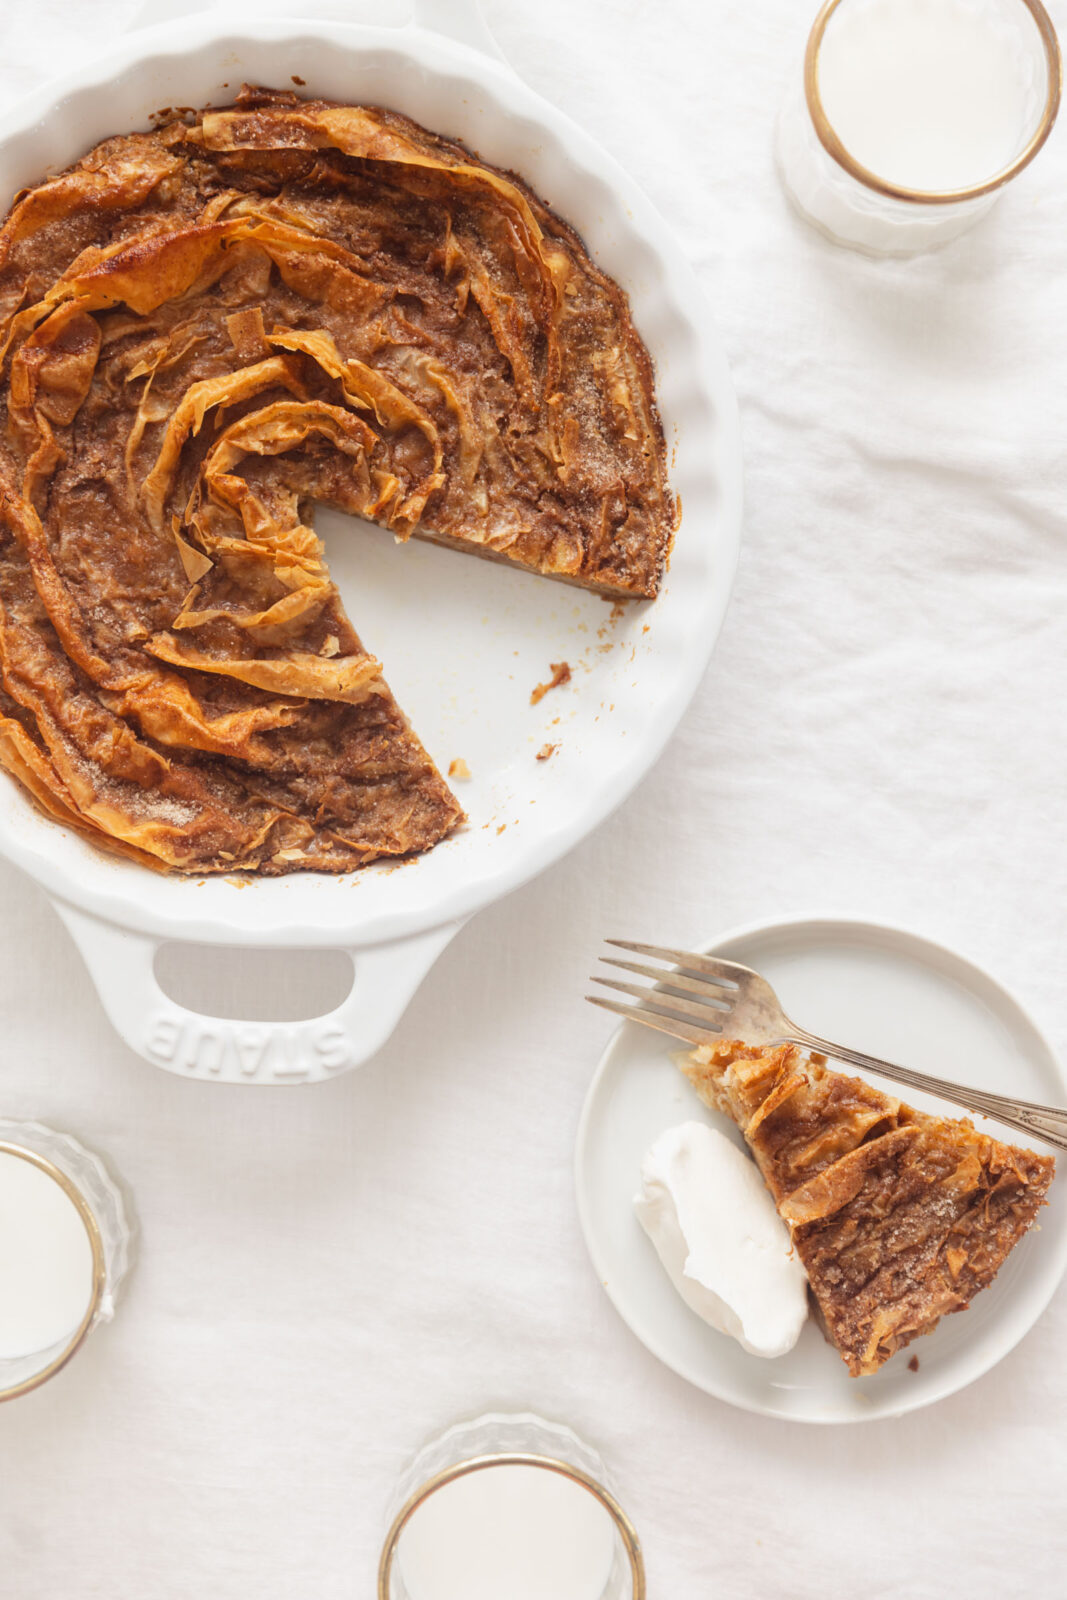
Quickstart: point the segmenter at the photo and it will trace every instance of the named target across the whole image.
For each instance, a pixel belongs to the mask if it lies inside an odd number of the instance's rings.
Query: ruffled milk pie
[[[625,294],[593,264],[578,237],[524,183],[395,113],[246,89],[235,106],[106,140],[70,169],[21,193],[0,232],[0,400],[8,422],[0,442],[0,761],[49,813],[97,842],[152,865],[192,872],[342,870],[431,847],[461,820],[461,811],[345,615],[311,522],[316,501],[374,521],[403,541],[413,534],[622,598],[655,597],[675,521],[648,355],[633,327]]]

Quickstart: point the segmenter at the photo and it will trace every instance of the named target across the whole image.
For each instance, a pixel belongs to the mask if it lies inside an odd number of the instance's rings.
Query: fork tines
[[[723,1031],[724,1023],[733,1007],[738,985],[723,973],[725,963],[695,954],[651,945],[618,940],[607,940],[608,945],[674,965],[667,970],[607,955],[599,958],[607,964],[655,981],[653,986],[623,982],[615,978],[594,975],[591,981],[636,998],[641,1004],[628,1004],[599,995],[585,996],[590,1002],[622,1016],[696,1044],[713,1042]]]

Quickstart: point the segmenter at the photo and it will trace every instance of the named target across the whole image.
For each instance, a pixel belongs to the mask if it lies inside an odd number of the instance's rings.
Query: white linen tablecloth
[[[646,1545],[651,1595],[659,1600],[996,1597],[1063,1594],[1067,1484],[1067,1293],[1004,1364],[965,1393],[898,1421],[827,1431],[757,1419],[702,1396],[657,1364],[614,1314],[587,1262],[574,1206],[570,1158],[580,1104],[609,1023],[580,1000],[592,953],[606,932],[693,942],[740,920],[828,907],[905,923],[970,953],[1018,993],[1061,1050],[1067,1045],[1062,949],[1067,863],[1063,834],[1067,487],[1067,133],[1065,129],[973,234],[911,262],[877,262],[834,248],[795,217],[772,168],[772,122],[816,0],[486,0],[487,17],[516,69],[606,145],[651,193],[696,265],[725,338],[741,401],[747,460],[746,538],[734,603],[712,667],[668,753],[634,797],[578,853],[469,924],[432,971],[389,1045],[365,1068],[317,1090],[259,1093],[187,1082],[148,1067],[116,1041],[75,950],[39,890],[0,862],[0,1111],[64,1126],[109,1156],[136,1192],[142,1256],[119,1314],[60,1378],[0,1412],[0,1595],[3,1600],[345,1600],[369,1597],[393,1479],[427,1434],[476,1409],[532,1407],[570,1422],[603,1450]],[[38,0],[5,7],[0,26],[0,93],[10,97],[84,57],[128,21],[136,0]]]

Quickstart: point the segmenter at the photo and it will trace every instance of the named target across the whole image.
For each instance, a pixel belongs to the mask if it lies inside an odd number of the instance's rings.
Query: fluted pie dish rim
[[[94,62],[41,90],[0,117],[0,186],[8,194],[53,166],[67,164],[105,134],[141,124],[122,111],[139,103],[147,116],[166,82],[174,86],[162,103],[191,103],[181,87],[201,83],[200,103],[226,98],[215,80],[260,81],[301,76],[301,94],[336,95],[337,80],[373,74],[379,97],[434,127],[453,119],[443,130],[475,145],[485,160],[518,170],[583,234],[593,256],[628,288],[638,326],[655,360],[682,519],[664,592],[634,629],[634,653],[645,651],[629,699],[599,730],[592,693],[575,709],[580,731],[562,760],[529,766],[529,790],[502,803],[530,805],[520,828],[474,828],[421,859],[358,884],[301,877],[237,887],[156,878],[140,867],[100,859],[89,848],[34,816],[7,783],[0,798],[0,850],[58,898],[121,927],[155,936],[257,945],[374,945],[454,923],[542,871],[606,818],[657,758],[701,677],[725,611],[739,544],[741,475],[736,410],[724,357],[694,277],[666,227],[642,193],[582,131],[497,64],[465,47],[418,29],[376,29],[347,24],[264,22],[256,27],[203,18],[161,25],[122,41]]]

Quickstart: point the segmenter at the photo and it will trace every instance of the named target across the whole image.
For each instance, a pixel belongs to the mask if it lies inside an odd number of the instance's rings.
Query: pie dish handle
[[[326,1081],[364,1063],[387,1041],[426,973],[464,923],[455,922],[412,937],[377,946],[348,950],[354,965],[353,986],[344,1001],[328,1015],[295,1022],[218,1019],[191,1010],[170,999],[159,983],[154,966],[157,951],[168,941],[121,927],[59,900],[52,902],[82,955],[109,1019],[128,1046],[146,1061],[183,1077],[246,1085],[288,1085]]]

